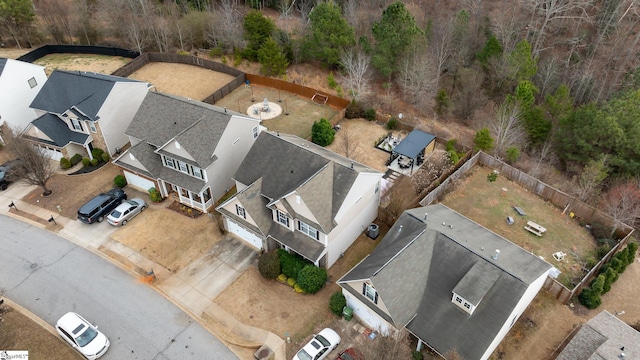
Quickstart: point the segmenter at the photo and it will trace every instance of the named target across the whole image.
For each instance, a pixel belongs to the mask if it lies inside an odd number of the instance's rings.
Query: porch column
[[[421,351],[423,343],[421,339],[419,338],[418,337],[417,348],[416,346],[416,351]]]

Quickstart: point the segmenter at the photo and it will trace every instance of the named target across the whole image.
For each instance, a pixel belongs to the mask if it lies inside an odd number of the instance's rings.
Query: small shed
[[[424,161],[425,155],[434,151],[436,136],[419,130],[415,129],[412,132],[396,146],[392,150],[389,163],[399,157],[399,163],[401,167],[409,167],[413,168],[414,164],[418,166]]]

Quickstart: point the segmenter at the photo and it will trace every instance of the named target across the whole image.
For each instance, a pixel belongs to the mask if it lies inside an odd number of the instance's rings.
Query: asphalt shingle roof
[[[56,114],[61,114],[74,107],[79,110],[89,118],[93,120],[97,120],[97,115],[116,82],[138,82],[136,80],[101,74],[87,72],[54,70],[47,80],[38,94],[29,107],[42,110]]]
[[[480,358],[490,345],[522,296],[531,283],[549,271],[551,265],[505,239],[440,204],[405,211],[385,236],[374,252],[340,279],[339,283],[370,280],[389,312],[390,316],[375,306],[370,307],[384,318],[391,318],[393,323],[400,328],[404,326],[443,355],[454,348],[463,358],[471,359]],[[452,293],[455,289],[462,294],[479,304],[471,316],[452,303]],[[495,249],[500,249],[501,253],[497,261],[492,257]]]
[[[38,138],[38,142],[49,143],[61,148],[72,142],[79,144],[85,144],[88,139],[89,135],[73,131],[68,127],[67,123],[62,120],[57,116],[49,113],[47,113],[32,121],[32,124],[51,139],[51,143]]]
[[[4,70],[4,68],[7,62],[7,59],[5,58],[0,58],[0,74],[1,76]]]

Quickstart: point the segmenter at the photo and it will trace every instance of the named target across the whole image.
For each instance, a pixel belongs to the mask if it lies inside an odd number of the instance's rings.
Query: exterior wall
[[[425,154],[428,154],[434,151],[435,149],[436,142],[435,139],[425,148]]]
[[[177,142],[178,141],[172,140],[163,147],[161,149],[165,151],[176,155],[183,158],[194,161],[196,160]]]
[[[377,304],[371,301],[367,301],[363,304],[372,308],[374,307],[389,315],[389,312],[382,298],[378,296],[378,302]],[[362,294],[363,286],[364,283],[372,284],[368,281],[354,281],[342,284],[342,286],[352,288],[356,292]]]
[[[223,208],[228,211],[235,214],[236,212],[236,204],[244,208],[245,208],[245,213],[246,217],[245,221],[257,227],[256,223],[252,218],[249,212],[247,211],[245,206],[243,206],[241,202],[236,199],[238,198],[234,198],[234,199],[225,204],[222,208]]]
[[[68,159],[76,154],[80,154],[84,157],[87,156],[87,152],[85,148],[81,145],[73,143],[71,143],[65,147],[65,155]]]
[[[259,120],[246,117],[242,117],[233,115],[231,118],[214,152],[218,159],[210,166],[205,171],[212,193],[212,199],[216,200],[226,194],[227,190],[234,186],[233,176],[246,156],[255,141],[252,130],[255,126],[259,126],[259,132],[265,129],[259,125]]]
[[[24,130],[24,135],[27,135],[36,138],[49,141],[52,141],[50,137],[49,137],[44,133],[39,130],[36,126],[30,125]]]
[[[331,267],[357,238],[377,217],[380,197],[379,184],[382,174],[360,174],[359,178],[352,188],[343,206],[338,213],[336,217],[337,226],[333,229],[329,235],[327,250],[327,257],[328,267]]]
[[[343,289],[342,292],[346,299],[347,305],[349,307],[353,310],[353,315],[370,328],[374,329],[384,335],[388,335],[390,332],[396,329],[388,323],[359,300]]]
[[[317,219],[304,202],[304,201],[297,193],[293,193],[286,197],[285,198],[293,209],[297,215],[298,214],[304,217],[317,223]]]
[[[288,227],[284,224],[278,221],[278,218],[277,213],[274,209],[272,212],[272,220],[280,226],[284,228],[286,228],[291,231],[294,231],[295,227],[294,220],[288,212],[282,205],[279,201],[273,205],[280,211],[288,215],[290,220],[289,221],[289,225]]]
[[[101,118],[98,122],[106,145],[103,149],[111,155],[115,153],[116,147],[122,148],[128,143],[129,139],[125,132],[139,108],[148,91],[147,83],[129,82],[117,82],[97,115]]]
[[[148,171],[139,161],[131,156],[132,154],[128,152],[123,153],[118,159],[120,161],[127,164],[137,168],[139,169],[143,169]]]
[[[513,325],[533,300],[543,286],[548,275],[548,270],[529,285],[527,289],[509,317],[509,320],[505,323],[483,355],[482,360],[488,359],[496,348],[504,338]]]
[[[0,75],[0,100],[0,123],[5,122],[11,127],[16,128],[22,132],[37,116],[35,111],[29,107],[31,103],[45,83],[47,79],[43,66],[35,65],[30,63],[9,59],[6,62],[3,72]],[[35,78],[37,85],[32,89],[27,81],[32,78]]]

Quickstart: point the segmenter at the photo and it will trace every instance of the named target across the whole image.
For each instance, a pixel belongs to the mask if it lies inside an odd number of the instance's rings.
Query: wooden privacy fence
[[[479,163],[482,165],[498,171],[500,175],[520,185],[529,191],[534,193],[558,207],[572,212],[577,216],[587,222],[598,222],[613,228],[614,220],[594,207],[584,203],[573,197],[513,167],[494,157],[483,152],[478,152],[432,190],[419,202],[422,207],[433,203],[441,196],[446,193],[452,184]],[[624,236],[583,278],[571,291],[553,278],[548,277],[543,287],[559,301],[564,304],[577,294],[585,287],[589,280],[596,276],[601,267],[611,259],[630,239],[634,230],[627,224],[616,232]]]

